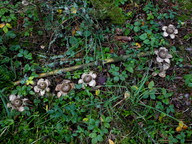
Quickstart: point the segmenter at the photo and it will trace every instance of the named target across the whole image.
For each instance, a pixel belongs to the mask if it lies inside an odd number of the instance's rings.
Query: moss
[[[179,4],[180,8],[179,7],[180,13],[178,17],[179,20],[183,21],[191,19],[191,15],[192,9],[191,10],[192,4],[190,0],[179,0]]]
[[[115,0],[90,0],[94,8],[94,9],[91,13],[98,19],[106,20],[107,19],[112,20],[110,21],[114,24],[123,24],[125,22],[126,18],[123,14],[123,12],[121,8],[119,8],[115,2]]]

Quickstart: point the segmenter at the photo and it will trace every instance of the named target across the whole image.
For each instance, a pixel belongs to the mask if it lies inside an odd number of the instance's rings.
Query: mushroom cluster
[[[156,60],[158,65],[160,69],[160,71],[159,76],[161,77],[165,77],[166,75],[166,70],[168,70],[170,66],[170,58],[172,58],[172,55],[168,53],[168,50],[164,47],[160,47],[159,50],[155,50],[155,54],[157,55]],[[154,73],[152,74],[155,76],[158,74]]]
[[[55,90],[55,91],[59,91],[57,92],[57,96],[58,98],[62,96],[63,95],[67,95],[73,88],[74,90],[75,84],[69,80],[66,79],[61,82],[61,83],[56,85]],[[82,84],[82,88],[85,88],[85,86],[95,87],[96,86],[96,82],[95,80],[97,76],[92,70],[91,72],[82,74],[81,79],[79,79],[78,83],[81,84]],[[34,90],[37,94],[38,92],[40,96],[44,96],[46,92],[50,92],[50,88],[49,87],[51,83],[50,82],[48,79],[45,79],[45,80],[41,78],[42,79],[39,79],[36,86],[34,86]]]
[[[27,104],[27,100],[29,99],[23,98],[25,99],[21,99],[20,96],[10,95],[9,97],[10,103],[7,104],[7,107],[10,108],[18,110],[20,112],[24,111],[24,106],[28,105]],[[55,90],[56,91],[58,91],[57,94],[58,99],[59,97],[67,95],[73,88],[74,90],[75,84],[69,80],[65,79],[64,79],[61,83],[56,85]],[[82,87],[83,88],[85,88],[85,86],[89,86],[94,88],[96,85],[96,79],[97,75],[92,71],[88,73],[83,73],[81,77],[78,82],[79,84],[83,84]],[[43,96],[47,93],[45,92],[50,92],[50,88],[48,87],[52,84],[51,83],[48,79],[44,79],[42,78],[38,80],[36,85],[34,87],[34,92],[40,95],[41,96]]]

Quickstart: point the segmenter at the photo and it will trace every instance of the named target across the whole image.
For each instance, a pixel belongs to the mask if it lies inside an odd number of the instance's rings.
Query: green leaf
[[[20,49],[21,48],[20,45],[11,45],[10,48],[11,51],[16,51]]]
[[[134,28],[134,32],[138,32],[140,29],[141,28],[137,26],[135,27]]]
[[[84,34],[85,37],[89,37],[91,34],[91,32],[89,31],[85,31]]]
[[[130,34],[130,30],[126,29],[124,33],[126,37],[127,36]]]
[[[136,26],[140,26],[141,24],[141,23],[137,21],[133,24]]]
[[[13,27],[8,23],[6,23],[6,27],[11,28]]]
[[[127,69],[126,70],[130,72],[131,73],[133,73],[134,72],[133,67],[129,66],[125,68]]]
[[[143,40],[147,39],[148,35],[147,37],[147,33],[145,33],[141,35],[138,37],[142,40]]]
[[[101,142],[102,140],[103,142],[103,139],[101,135],[98,135],[97,138],[97,140]]]
[[[69,42],[72,46],[76,45],[78,45],[78,39],[74,37],[70,37]],[[77,47],[78,47],[79,46],[77,46]]]
[[[154,81],[152,81],[148,84],[148,88],[151,89],[154,87]]]
[[[144,40],[145,45],[146,44],[150,44],[150,40],[149,39],[145,39],[147,40]]]
[[[163,103],[168,105],[169,103],[169,99],[163,99],[162,101]]]
[[[32,59],[32,53],[28,53],[30,54],[25,55],[25,59],[26,58],[30,60]]]
[[[22,53],[18,53],[17,56],[19,57],[23,57],[23,54]]]
[[[110,126],[110,124],[108,123],[104,123],[104,126],[107,128],[111,127]]]
[[[119,77],[115,76],[114,79],[114,81],[117,81],[115,82],[119,81]]]
[[[150,94],[150,98],[154,100],[156,97],[154,94]]]
[[[28,65],[30,64],[26,64],[24,68],[24,72],[26,72],[30,71],[31,67]]]
[[[96,144],[98,142],[97,139],[98,138],[93,138],[91,142],[93,143],[91,144]]]
[[[8,31],[8,30],[7,26],[5,26],[4,25],[3,30],[6,34]]]
[[[6,35],[7,38],[12,38],[12,39],[16,37],[16,34],[12,31],[11,30],[7,32]]]
[[[91,133],[90,132],[89,137],[94,138],[97,136],[96,133]]]

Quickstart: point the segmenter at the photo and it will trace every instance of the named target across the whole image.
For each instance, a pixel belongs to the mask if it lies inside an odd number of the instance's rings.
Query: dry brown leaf
[[[123,42],[127,42],[131,41],[131,37],[123,36],[115,36],[115,40]]]
[[[109,144],[116,144],[110,139],[108,139]]]
[[[80,30],[80,29],[78,25],[76,25],[73,29],[72,27],[72,32],[71,30],[72,36],[73,36],[77,33],[75,32]]]

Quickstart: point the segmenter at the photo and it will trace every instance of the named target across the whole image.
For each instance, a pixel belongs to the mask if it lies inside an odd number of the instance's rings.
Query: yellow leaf
[[[60,15],[63,11],[62,9],[58,9],[57,11]]]
[[[161,123],[163,119],[163,118],[167,115],[161,113],[161,114],[158,118]]]
[[[182,128],[184,124],[183,121],[179,121],[179,126]]]
[[[74,7],[72,8],[71,9],[71,13],[76,14],[77,12],[76,8]]]
[[[26,85],[31,85],[29,84],[33,85],[34,83],[34,81],[32,80],[27,80],[26,83]]]
[[[12,28],[12,26],[8,23],[6,23],[6,25],[8,28]]]
[[[110,139],[108,139],[109,144],[116,144]]]
[[[95,93],[97,96],[100,94],[100,90],[96,90]]]
[[[163,118],[162,116],[158,116],[160,117],[158,118],[161,123]]]
[[[134,44],[138,47],[136,48],[140,48],[142,46],[138,43]]]
[[[71,32],[72,34],[72,36],[74,36],[76,32],[75,28],[74,30],[73,28]]]
[[[179,121],[179,126],[177,127],[180,127],[185,130],[188,128],[187,125],[185,125],[183,121]]]
[[[182,131],[182,127],[178,126],[176,129],[177,133],[178,132]]]
[[[26,85],[31,85],[29,84],[33,85],[34,83],[33,78],[35,77],[32,76],[27,79],[29,80],[26,80]]]
[[[83,121],[86,122],[88,121],[88,118],[84,118]]]
[[[0,24],[0,28],[2,28],[6,25],[3,23],[2,23]]]
[[[45,109],[47,112],[49,109],[47,103]]]
[[[186,130],[188,127],[187,125],[183,125],[182,129]]]

